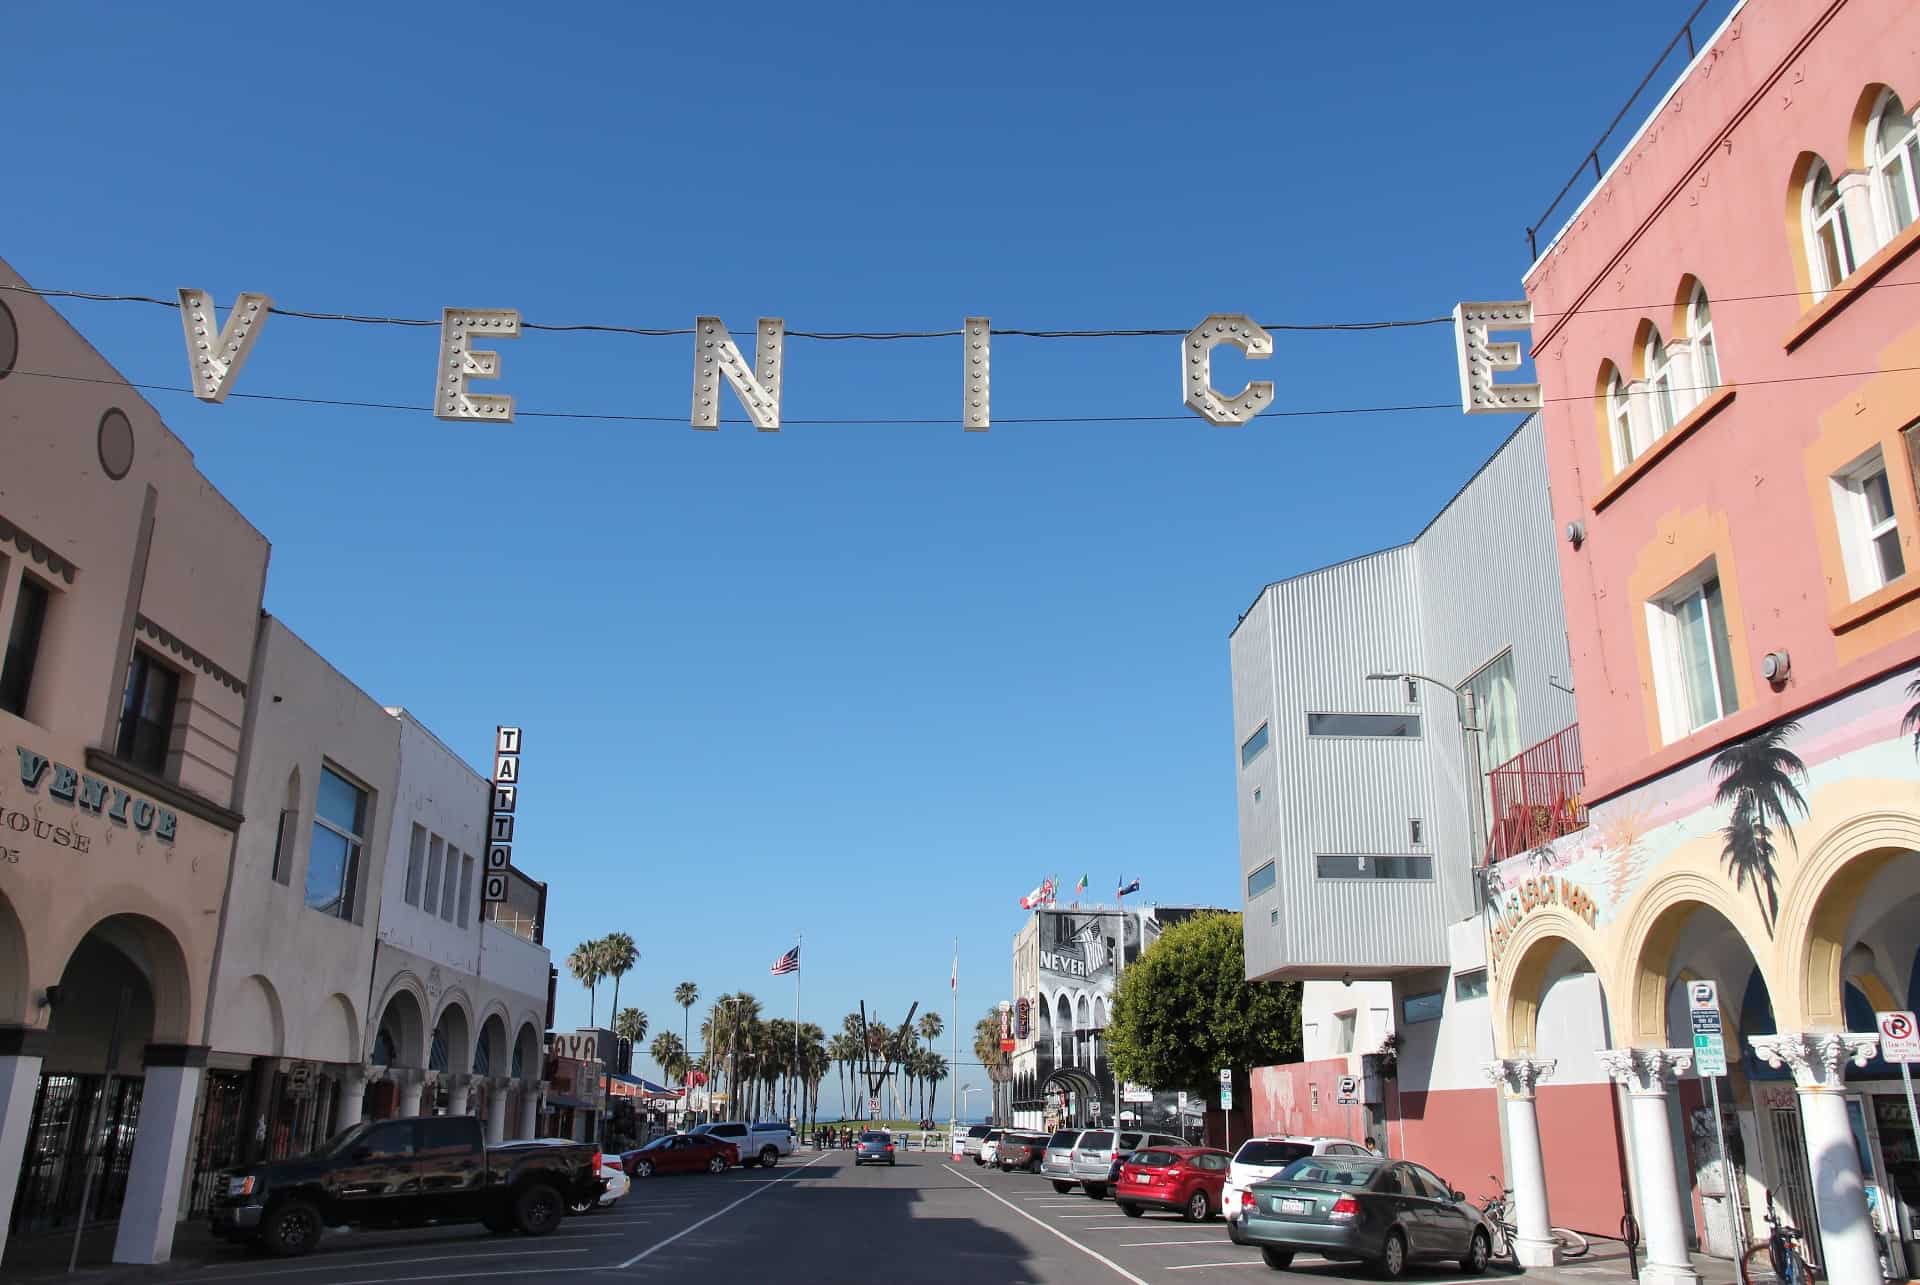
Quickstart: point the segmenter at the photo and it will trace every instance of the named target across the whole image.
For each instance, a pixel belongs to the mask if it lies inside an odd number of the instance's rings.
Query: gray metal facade
[[[1405,684],[1366,681],[1369,671],[1417,671],[1457,686],[1511,649],[1519,745],[1532,745],[1576,721],[1573,697],[1548,680],[1570,685],[1570,670],[1542,432],[1530,417],[1412,542],[1273,583],[1264,589],[1230,638],[1246,957],[1249,978],[1374,977],[1447,964],[1446,926],[1473,913],[1468,773],[1457,704],[1445,690],[1423,683],[1411,704]],[[1421,715],[1418,738],[1309,737],[1308,715],[1323,712]],[[1317,858],[1324,855],[1379,857],[1426,856],[1432,879],[1321,878]],[[1247,878],[1272,860],[1273,887],[1247,898]],[[1242,746],[1265,723],[1268,747],[1243,766]],[[1411,842],[1414,819],[1421,821],[1422,843]]]

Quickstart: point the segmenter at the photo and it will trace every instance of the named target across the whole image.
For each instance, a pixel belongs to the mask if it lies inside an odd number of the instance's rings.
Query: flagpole
[[[796,1002],[796,1013],[794,1027],[793,1080],[795,1084],[795,1097],[799,1096],[800,1061],[799,1057],[801,1005],[801,963],[800,956],[797,952],[795,974]],[[804,933],[800,932],[797,936],[796,951],[799,952],[804,943]],[[796,1117],[801,1113],[796,1110]]]
[[[950,1094],[950,1118],[949,1151],[953,1151],[957,1134],[957,1105],[959,1097],[959,1065],[957,1055],[958,1022],[957,1017],[957,973],[958,939],[956,934],[954,945],[954,958],[950,984],[951,1026],[952,1046],[950,1075],[955,1081]]]

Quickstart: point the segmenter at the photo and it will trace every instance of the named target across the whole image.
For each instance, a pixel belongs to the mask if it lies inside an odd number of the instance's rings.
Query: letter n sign
[[[494,779],[489,783],[488,847],[483,890],[483,903],[494,903],[506,900],[508,892],[507,872],[510,866],[520,772],[521,728],[497,725],[496,734]]]

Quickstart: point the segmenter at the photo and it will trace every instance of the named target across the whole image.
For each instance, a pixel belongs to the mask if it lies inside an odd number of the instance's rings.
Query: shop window
[[[1881,449],[1877,446],[1830,480],[1851,598],[1858,599],[1905,575],[1901,536],[1894,507],[1886,463]]]
[[[1243,769],[1253,761],[1266,749],[1269,742],[1269,726],[1264,722],[1256,731],[1243,742],[1241,749],[1241,757]]]
[[[352,919],[368,814],[368,793],[328,766],[322,768],[318,790],[305,888],[306,905],[334,918]]]
[[[130,663],[116,748],[117,756],[134,766],[158,776],[165,774],[177,704],[179,681],[178,673],[145,649],[136,646]]]
[[[1655,666],[1656,690],[1665,740],[1674,741],[1738,710],[1738,699],[1723,597],[1714,562],[1710,561],[1649,604],[1649,627]]]
[[[51,591],[33,576],[23,574],[5,652],[4,662],[0,662],[0,708],[21,718],[27,718],[28,704],[45,622],[51,598]]]
[[[1916,114],[1904,111],[1900,99],[1889,91],[1882,96],[1869,126],[1868,141],[1877,207],[1887,241],[1912,224],[1920,213],[1920,130],[1916,130]]]
[[[412,824],[403,897],[406,903],[413,906],[419,907],[426,862],[427,830],[418,823]]]

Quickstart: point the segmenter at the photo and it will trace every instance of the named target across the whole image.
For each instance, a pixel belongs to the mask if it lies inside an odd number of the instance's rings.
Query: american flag
[[[770,973],[777,976],[798,972],[800,967],[800,949],[797,945],[779,958],[771,967]]]

